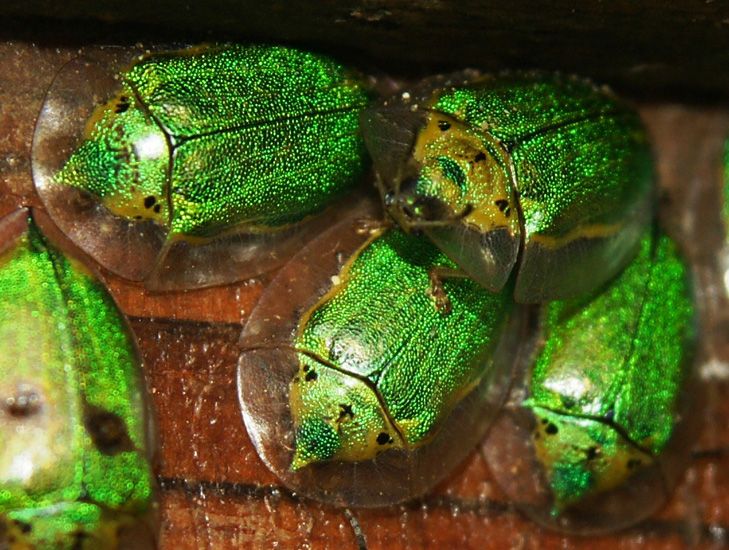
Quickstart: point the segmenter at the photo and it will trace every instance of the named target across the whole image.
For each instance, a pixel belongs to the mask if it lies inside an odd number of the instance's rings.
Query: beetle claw
[[[447,315],[451,313],[452,309],[452,305],[443,284],[441,277],[441,273],[436,267],[429,272],[430,287],[429,294],[433,298],[436,309],[443,315]]]

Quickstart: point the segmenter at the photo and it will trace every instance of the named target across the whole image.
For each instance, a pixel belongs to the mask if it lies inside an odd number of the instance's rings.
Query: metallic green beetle
[[[454,265],[428,241],[393,229],[357,230],[357,224],[343,223],[317,240],[285,267],[259,303],[243,333],[238,387],[246,426],[262,458],[289,487],[308,496],[341,505],[380,506],[419,496],[452,470],[472,450],[497,410],[507,384],[509,368],[516,355],[515,327],[507,324],[513,305],[510,292],[491,293],[467,278],[448,279],[439,286],[432,283],[431,270]]]
[[[362,132],[378,173],[378,185],[391,215],[407,230],[422,230],[468,275],[494,292],[502,289],[512,271],[517,271],[515,297],[518,302],[535,303],[589,293],[617,274],[631,260],[651,214],[653,167],[645,133],[636,114],[603,89],[581,79],[553,74],[515,73],[498,76],[437,78],[362,113]]]
[[[360,80],[332,59],[287,47],[222,45],[142,55],[129,67],[133,55],[125,50],[107,49],[89,53],[95,59],[79,58],[58,74],[38,122],[34,144],[34,174],[37,188],[54,220],[69,236],[104,266],[127,278],[149,280],[155,288],[204,286],[252,276],[279,264],[311,237],[306,221],[354,188],[366,165],[366,154],[358,128],[358,115],[369,100]],[[200,244],[230,234],[228,252],[213,248],[213,257],[201,255]],[[86,102],[106,98],[91,114]],[[212,270],[206,262],[221,263]]]
[[[547,305],[543,327],[545,343],[526,378],[525,388],[516,389],[514,403],[483,447],[498,477],[512,496],[536,521],[568,531],[605,531],[627,526],[649,516],[666,501],[688,455],[687,436],[694,432],[686,414],[688,400],[695,388],[691,386],[691,360],[695,336],[693,301],[685,267],[669,237],[656,234],[643,237],[638,257],[606,288],[592,298],[558,302]]]
[[[135,540],[134,547],[154,540],[149,527],[139,522],[140,516],[150,510],[153,491],[143,385],[138,368],[139,361],[125,322],[108,293],[84,268],[47,245],[24,209],[0,220],[0,428],[0,548],[72,549],[115,548],[119,540]]]

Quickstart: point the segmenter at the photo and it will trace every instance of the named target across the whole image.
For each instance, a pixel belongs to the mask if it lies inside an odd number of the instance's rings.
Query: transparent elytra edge
[[[691,445],[700,429],[702,394],[695,363],[698,329],[694,308],[688,322],[681,327],[681,341],[684,345],[679,364],[670,366],[682,381],[673,399],[673,423],[670,436],[659,454],[652,454],[653,462],[645,465],[648,455],[637,447],[633,448],[634,454],[621,454],[644,461],[617,486],[596,492],[560,508],[550,486],[548,469],[540,460],[535,441],[535,432],[541,438],[558,437],[552,426],[553,435],[548,435],[549,424],[539,422],[533,408],[527,405],[531,396],[532,369],[547,345],[543,330],[532,337],[538,339],[533,358],[523,363],[515,374],[515,382],[503,410],[481,446],[496,479],[512,501],[533,520],[551,529],[579,535],[599,534],[620,530],[635,524],[656,513],[668,500],[689,462]],[[580,369],[576,366],[570,380],[564,367],[565,379],[551,378],[555,394],[561,390],[565,397],[580,387],[589,393],[590,377],[586,374],[580,377],[574,376]],[[688,269],[684,263],[684,296],[668,298],[695,308],[694,291]],[[592,297],[585,300],[587,309],[600,295],[618,287],[611,282]],[[579,326],[584,335],[598,326],[581,318]],[[560,365],[567,365],[570,361],[579,366],[580,358],[561,354]],[[602,449],[597,445],[594,456],[584,461],[588,466],[591,460],[601,460]],[[547,325],[547,308],[556,306],[543,305],[541,325]],[[650,289],[646,281],[646,294],[661,292],[663,287]],[[577,416],[566,415],[567,421],[579,423]],[[618,441],[625,443],[624,432],[618,432]],[[558,324],[565,327],[571,315]],[[631,381],[623,381],[623,392]],[[619,472],[625,464],[616,463]],[[585,422],[598,415],[582,418]],[[609,319],[612,312],[602,312]],[[568,333],[560,333],[563,338],[569,338]],[[623,326],[616,317],[613,323]],[[629,354],[640,354],[633,348]],[[593,353],[600,357],[600,349]],[[631,448],[631,443],[622,448]]]
[[[9,519],[0,512],[0,546],[20,549],[33,548],[33,529],[35,525],[33,518],[34,510],[48,510],[37,517],[45,523],[37,536],[54,532],[57,540],[42,539],[44,547],[61,548],[101,548],[140,549],[156,547],[159,518],[153,469],[157,456],[156,426],[132,331],[121,313],[112,311],[110,319],[124,333],[137,368],[128,373],[130,400],[138,406],[139,417],[133,419],[136,440],[140,438],[137,430],[143,430],[140,441],[143,448],[133,447],[132,452],[146,460],[147,481],[150,491],[142,509],[135,512],[125,509],[124,502],[108,507],[101,501],[78,495],[79,488],[73,489],[54,477],[52,460],[63,460],[63,456],[48,455],[49,448],[28,448],[28,456],[22,459],[26,467],[33,467],[33,457],[40,460],[34,478],[39,485],[27,487],[33,498],[43,501],[43,490],[55,496],[44,506],[5,509],[6,514],[17,514],[18,519]],[[0,417],[4,417],[2,423],[19,436],[25,433],[32,434],[32,441],[42,440],[46,431],[59,424],[57,418],[49,415],[61,413],[64,408],[63,403],[46,402],[42,389],[44,382],[25,378],[15,381],[11,376],[2,381],[0,390],[3,407]],[[0,269],[18,253],[31,253],[17,247],[29,247],[30,231],[34,232],[43,249],[69,269],[73,276],[91,286],[100,294],[106,293],[101,283],[84,264],[62,252],[38,233],[38,227],[58,231],[42,212],[34,211],[32,218],[28,209],[19,209],[0,219]],[[65,538],[54,530],[54,525],[61,525],[62,507],[78,506],[100,507],[101,527],[98,532],[85,532],[80,524]],[[33,414],[13,414],[13,404],[16,408],[23,403],[17,399],[26,395],[31,396]],[[107,454],[107,460],[122,460],[130,449],[124,443],[124,449]],[[86,400],[80,387],[66,387],[71,399]],[[64,371],[55,374],[69,382],[75,376],[65,369],[72,369],[74,365],[64,365]],[[96,445],[89,436],[92,423],[83,429],[86,445]],[[85,477],[93,474],[84,470],[80,472],[81,479],[74,478],[72,483],[83,486]],[[85,422],[97,422],[97,412],[104,418],[104,409],[99,409],[94,415],[86,418]],[[0,452],[0,460],[5,462],[7,458],[17,461],[21,457],[2,457],[2,453],[11,452],[7,447]],[[56,441],[58,450],[67,448],[71,441]],[[106,305],[115,308],[111,297],[107,296]],[[49,394],[58,393],[58,388],[47,388]],[[78,497],[64,500],[69,491]],[[74,346],[75,336],[66,339]],[[69,335],[74,332],[66,325]],[[73,430],[74,426],[67,426],[66,430]],[[68,518],[76,517],[70,512]],[[55,378],[50,371],[49,378]],[[78,459],[83,461],[83,453]]]
[[[317,302],[331,288],[344,264],[381,224],[379,218],[372,218],[371,210],[357,213],[320,236],[291,260],[279,273],[259,301],[243,331],[240,341],[241,353],[238,369],[238,389],[244,423],[258,454],[269,469],[290,489],[300,495],[338,506],[369,507],[387,506],[423,495],[454,471],[480,441],[502,402],[513,365],[520,360],[525,322],[524,310],[518,307],[513,310],[492,357],[494,366],[490,374],[465,396],[439,426],[434,437],[424,444],[407,450],[386,450],[370,460],[318,462],[296,469],[292,468],[296,446],[294,427],[289,401],[289,388],[299,369],[299,363],[292,344],[300,316]]]
[[[54,178],[82,143],[84,133],[95,110],[113,99],[119,91],[122,73],[151,54],[182,51],[179,46],[157,46],[149,48],[139,47],[88,47],[59,70],[48,91],[37,121],[33,139],[32,162],[34,183],[45,208],[57,226],[78,246],[106,269],[129,280],[143,281],[148,288],[156,290],[171,290],[213,286],[247,279],[276,268],[309,240],[341,216],[346,209],[340,203],[349,199],[332,197],[332,202],[322,215],[310,215],[298,222],[271,232],[241,232],[236,226],[212,236],[168,238],[166,228],[148,219],[137,220],[114,215],[92,194],[77,187],[58,184]],[[352,189],[362,174],[353,174]],[[188,51],[205,50],[204,45]]]

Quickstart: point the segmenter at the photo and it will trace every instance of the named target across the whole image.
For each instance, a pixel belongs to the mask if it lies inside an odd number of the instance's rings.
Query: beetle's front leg
[[[449,278],[467,278],[466,273],[459,269],[442,266],[435,266],[429,270],[429,276],[430,284],[429,295],[433,298],[435,306],[441,314],[446,315],[450,313],[452,309],[451,303],[443,284],[443,280]]]

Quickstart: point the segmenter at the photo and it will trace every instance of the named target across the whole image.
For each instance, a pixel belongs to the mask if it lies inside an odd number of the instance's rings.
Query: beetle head
[[[310,464],[334,460],[349,461],[371,460],[380,452],[396,447],[402,447],[402,442],[383,411],[375,391],[360,379],[328,366],[308,355],[300,354],[300,365],[298,374],[291,383],[290,392],[291,412],[296,431],[296,447],[291,466],[291,470],[297,470]]]
[[[448,182],[438,179],[425,178],[421,176],[407,179],[401,185],[398,192],[391,191],[384,196],[384,203],[390,214],[402,227],[417,229],[421,227],[444,224],[458,221],[471,210],[467,205],[458,213],[454,213],[453,204],[447,200],[447,195],[440,191],[448,186]]]
[[[499,291],[507,280],[516,262],[520,244],[519,213],[511,176],[508,155],[502,144],[487,131],[464,121],[458,113],[447,113],[428,107],[429,102],[410,104],[401,101],[371,109],[363,114],[361,124],[365,142],[372,156],[377,173],[377,183],[388,212],[405,230],[422,230],[467,274],[492,291]]]
[[[458,220],[463,216],[463,212],[470,209],[463,199],[464,172],[457,161],[445,155],[429,154],[423,146],[423,134],[428,139],[450,139],[439,135],[432,136],[431,126],[435,125],[437,134],[441,134],[442,130],[437,129],[438,121],[431,112],[416,106],[410,107],[400,104],[386,105],[366,111],[362,117],[362,127],[365,141],[374,161],[377,174],[377,183],[385,206],[396,221],[406,229],[417,229],[419,225],[430,225]]]
[[[163,225],[167,223],[166,183],[170,152],[165,134],[137,103],[131,90],[123,89],[120,93],[96,110],[87,124],[84,139],[55,177],[56,182],[78,188],[95,195],[113,214],[130,219],[151,219]]]

